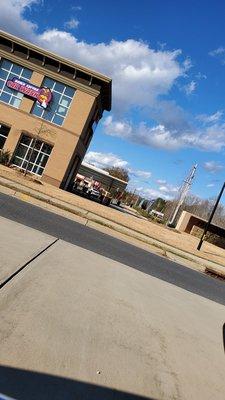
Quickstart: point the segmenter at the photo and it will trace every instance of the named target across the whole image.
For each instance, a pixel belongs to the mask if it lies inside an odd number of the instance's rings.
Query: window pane
[[[21,101],[21,100],[13,96],[10,101],[10,104],[17,108],[19,108]]]
[[[65,90],[64,94],[72,98],[75,92],[75,89],[71,87],[67,86]]]
[[[54,112],[49,111],[45,111],[44,114],[44,119],[48,121],[52,121],[53,115],[54,117]]]
[[[42,148],[42,152],[49,154],[51,153],[52,148],[53,147],[49,145],[46,143],[45,142]]]
[[[12,62],[11,62],[7,60],[2,60],[1,67],[2,68],[7,69],[5,70],[10,70],[11,66],[12,66]]]
[[[34,163],[36,159],[38,156],[38,152],[37,150],[33,150],[33,149],[29,151],[29,155],[26,157],[28,158],[30,162]]]
[[[20,144],[17,149],[17,153],[16,151],[17,156],[23,158],[25,155],[27,151],[27,147],[22,145],[23,144]]]
[[[4,81],[0,79],[0,91],[3,87],[5,82]]]
[[[11,89],[6,86],[5,85],[4,92],[11,94],[9,95],[14,94],[17,92]]]
[[[36,173],[39,175],[42,175],[44,170],[44,168],[43,168],[39,166],[38,165]]]
[[[61,126],[63,124],[64,118],[58,115],[55,115],[53,119],[53,122],[56,124]]]
[[[43,82],[42,86],[48,87],[48,88],[52,89],[53,86],[55,81],[51,79],[46,77]]]
[[[1,69],[0,70],[0,78],[4,80],[5,81],[8,75],[8,72]]]
[[[13,164],[15,164],[17,166],[21,166],[22,162],[22,160],[16,157],[13,159]]]
[[[57,112],[58,113],[62,115],[63,116],[64,115],[65,117],[67,110],[65,107],[59,106]]]
[[[2,149],[5,143],[6,139],[6,138],[0,135],[0,149]]]
[[[8,126],[0,124],[0,134],[7,137],[10,130],[10,128]]]
[[[35,103],[32,110],[32,114],[33,114],[37,116],[41,117],[43,112],[43,108],[42,108]]]
[[[4,102],[9,103],[11,97],[12,96],[6,93],[2,92],[2,94],[0,96],[0,100]]]
[[[22,67],[18,66],[19,65],[14,64],[11,71],[13,74],[20,75],[21,71],[22,71]]]
[[[72,100],[66,97],[62,97],[60,103],[60,105],[67,107],[69,107],[71,101]]]
[[[48,160],[49,156],[44,154],[40,153],[36,161],[36,164],[41,164],[44,168]]]
[[[59,93],[53,92],[53,99],[51,103],[50,104],[51,108],[52,106],[52,104],[58,105],[58,104],[60,100],[61,96]]]
[[[35,149],[38,150],[41,148],[42,144],[43,143],[39,140],[37,140],[35,144]]]
[[[65,88],[65,85],[61,84],[63,83],[56,82],[55,86],[54,87],[54,91],[56,91],[62,93]]]
[[[22,77],[28,80],[30,80],[32,75],[32,71],[26,68],[24,68],[22,73]]]
[[[27,135],[23,135],[20,142],[21,143],[28,145],[29,145],[32,139],[28,136]]]

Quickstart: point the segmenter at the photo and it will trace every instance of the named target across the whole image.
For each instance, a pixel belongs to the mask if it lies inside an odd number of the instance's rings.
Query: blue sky
[[[225,26],[224,22],[225,6],[224,1],[178,1],[166,0],[159,2],[148,0],[133,1],[127,0],[104,1],[40,0],[9,0],[1,5],[0,28],[15,34],[82,64],[104,73],[113,78],[113,107],[110,113],[105,112],[103,119],[97,128],[86,159],[102,168],[109,165],[123,166],[129,169],[131,177],[130,188],[136,188],[147,197],[152,198],[160,196],[170,198],[177,194],[177,189],[194,163],[198,163],[197,175],[192,189],[193,194],[206,198],[216,196],[224,180],[225,116]]]

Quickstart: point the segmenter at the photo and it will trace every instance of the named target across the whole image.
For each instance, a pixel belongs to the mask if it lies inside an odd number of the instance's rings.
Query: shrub
[[[9,164],[9,162],[11,155],[9,151],[7,150],[0,150],[0,164],[7,165]]]

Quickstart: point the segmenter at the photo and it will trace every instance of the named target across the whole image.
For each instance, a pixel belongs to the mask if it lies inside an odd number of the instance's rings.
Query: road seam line
[[[1,289],[16,276],[31,263],[36,259],[42,254],[46,251],[58,241],[59,241],[59,238],[56,238],[56,239],[43,249],[40,251],[34,256],[30,259],[17,270],[6,279],[0,285],[0,289]]]

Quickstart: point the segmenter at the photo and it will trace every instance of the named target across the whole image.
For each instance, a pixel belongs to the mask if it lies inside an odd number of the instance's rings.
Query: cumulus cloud
[[[70,20],[66,21],[64,25],[66,27],[64,28],[71,29],[71,30],[77,28],[79,25],[79,20],[75,18],[71,18]]]
[[[129,174],[131,177],[133,182],[134,182],[133,178],[138,178],[136,182],[138,182],[144,180],[150,179],[150,178],[152,174],[150,171],[138,170],[131,168],[130,163],[127,161],[122,159],[116,155],[112,153],[106,153],[89,151],[86,155],[84,159],[84,161],[93,165],[100,168],[113,167],[119,167],[127,169]]]
[[[157,50],[151,48],[149,44],[139,40],[130,39],[122,41],[112,40],[108,43],[88,43],[77,38],[71,33],[56,29],[50,29],[39,32],[36,25],[25,17],[25,10],[29,7],[42,3],[41,0],[8,0],[1,3],[0,23],[1,28],[35,43],[45,48],[92,68],[109,76],[113,79],[113,111],[117,118],[106,119],[104,125],[106,134],[119,136],[143,145],[166,149],[178,149],[182,147],[195,147],[207,150],[221,150],[225,142],[225,125],[215,123],[203,129],[197,129],[190,126],[189,120],[184,114],[183,110],[177,106],[174,102],[162,101],[180,77],[185,77],[192,64],[189,58],[181,62],[181,49],[169,51],[164,48]],[[131,121],[127,122],[124,118],[126,111],[131,111],[134,106],[137,113],[144,109],[149,120],[154,119],[156,123],[141,122],[136,125]],[[196,82],[192,81],[186,85],[186,93],[192,93],[196,88]]]
[[[143,41],[130,39],[122,41],[112,40],[108,43],[88,43],[78,39],[71,33],[56,29],[50,29],[38,34],[36,30],[36,25],[29,21],[24,16],[24,12],[27,7],[41,2],[37,0],[7,0],[1,4],[0,24],[2,28],[21,37],[21,36],[43,47],[75,61],[76,62],[92,68],[107,75],[113,79],[113,103],[114,109],[123,112],[133,106],[137,107],[149,107],[154,103],[158,96],[166,95],[179,77],[183,76],[190,63],[188,60],[182,64],[178,58],[181,54],[181,49],[171,51],[167,50],[155,50]],[[72,18],[67,24],[67,28],[73,28],[77,27],[78,20]]]
[[[173,198],[174,196],[175,195],[168,194],[160,191],[160,190],[152,188],[146,188],[140,187],[136,189],[139,195],[150,200],[152,200],[160,197],[161,198],[166,199],[164,200],[169,200]]]
[[[178,61],[178,57],[181,53],[181,50],[169,51],[156,51],[152,49],[144,42],[131,39],[120,41],[113,40],[108,43],[91,44],[79,40],[70,33],[52,29],[45,32],[37,37],[39,44],[55,52],[63,55],[109,76],[113,79],[113,102],[114,108],[123,112],[133,106],[144,107],[148,107],[153,104],[158,96],[167,94],[177,79],[184,74],[184,68]]]
[[[224,169],[224,166],[220,164],[215,161],[208,161],[203,164],[204,169],[209,172],[212,173],[218,172]]]
[[[9,0],[5,1],[1,1],[0,26],[1,29],[9,32],[17,36],[36,42],[37,35],[36,34],[37,25],[34,23],[28,20],[24,17],[24,13],[26,9],[36,4],[41,3],[41,0]]]
[[[128,167],[128,162],[124,160],[123,160],[114,154],[112,153],[105,153],[89,151],[86,155],[84,159],[84,161],[93,165],[100,168],[113,167],[120,167],[124,168]]]
[[[150,128],[144,121],[135,126],[125,120],[120,121],[114,120],[112,116],[108,116],[104,121],[103,124],[106,134],[123,138],[128,139],[133,142],[157,148],[168,150],[175,150],[181,148],[197,148],[208,151],[220,151],[225,145],[225,124],[217,125],[219,124],[214,124],[204,129],[180,130],[174,129],[169,130],[163,125],[156,125]]]

